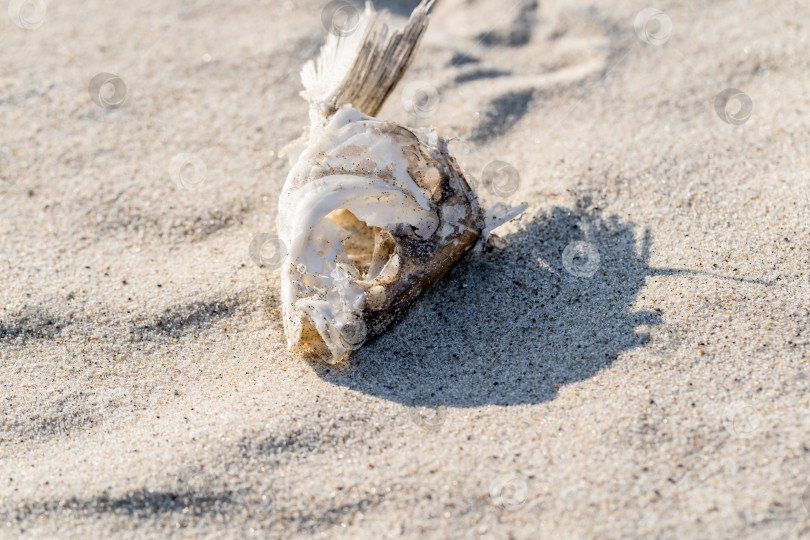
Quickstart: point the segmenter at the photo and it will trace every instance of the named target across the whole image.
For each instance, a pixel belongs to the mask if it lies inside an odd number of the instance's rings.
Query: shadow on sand
[[[648,338],[639,326],[660,324],[660,312],[635,311],[632,307],[647,277],[656,271],[648,267],[651,234],[648,229],[637,235],[635,224],[620,222],[616,216],[603,217],[598,209],[586,211],[589,201],[580,201],[573,209],[557,207],[530,222],[523,230],[508,237],[509,247],[499,252],[472,254],[412,308],[404,320],[356,353],[346,368],[337,369],[320,364],[312,364],[321,377],[335,384],[410,406],[476,407],[489,404],[506,405],[532,404],[554,399],[560,386],[589,378],[615,361],[619,354],[644,344]],[[591,277],[577,277],[567,270],[562,257],[569,243],[588,241],[598,251],[598,266]],[[568,268],[581,275],[589,260],[568,259]]]

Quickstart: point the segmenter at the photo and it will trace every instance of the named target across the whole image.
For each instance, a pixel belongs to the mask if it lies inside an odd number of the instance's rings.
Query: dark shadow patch
[[[168,239],[172,241],[190,240],[196,242],[203,240],[218,232],[234,225],[243,223],[243,216],[251,211],[250,205],[236,203],[226,208],[215,208],[204,211],[203,215],[199,215],[189,220],[182,221],[168,231]]]
[[[469,64],[475,64],[480,63],[480,59],[470,56],[469,53],[457,51],[453,55],[449,63],[450,67],[457,67]]]
[[[470,257],[435,289],[415,305],[401,324],[359,350],[347,370],[328,370],[320,364],[312,364],[322,378],[333,383],[409,406],[479,407],[490,404],[505,405],[533,404],[553,400],[561,386],[590,378],[613,363],[621,353],[646,344],[648,337],[636,331],[640,325],[658,325],[661,318],[660,312],[632,311],[632,306],[647,277],[656,271],[648,267],[651,233],[643,230],[643,246],[637,255],[636,225],[619,221],[617,216],[604,217],[585,200],[573,208],[556,207],[529,223],[524,230],[509,236],[510,248],[500,252]],[[587,240],[596,246],[601,260],[593,277],[576,277],[567,272],[561,258],[568,243],[585,240],[587,230]],[[419,338],[408,337],[417,328]]]
[[[359,514],[365,514],[368,510],[381,504],[385,498],[385,494],[380,493],[371,497],[364,497],[356,501],[314,509],[310,512],[305,513],[293,512],[291,522],[299,534],[312,534],[330,528],[339,526],[346,521],[347,517],[355,518]]]
[[[145,341],[158,337],[162,337],[178,339],[185,336],[198,334],[231,315],[240,307],[241,302],[233,298],[190,303],[184,306],[170,308],[163,314],[156,317],[153,321],[146,323],[135,323],[135,327],[131,332],[133,341]]]
[[[495,46],[518,47],[528,44],[532,38],[532,33],[537,21],[536,14],[538,7],[538,0],[528,0],[522,5],[518,14],[509,27],[503,30],[494,30],[486,32],[477,36],[477,40],[482,44],[490,47]]]
[[[74,403],[70,403],[68,408],[62,409],[55,407],[51,409],[43,407],[39,404],[21,403],[17,400],[3,400],[0,406],[4,407],[0,420],[4,422],[0,430],[0,445],[16,443],[27,440],[46,441],[59,436],[92,426],[98,421],[98,416],[80,408],[76,407]],[[67,401],[63,399],[61,403]]]
[[[340,503],[330,498],[326,500],[314,500],[306,512],[284,498],[283,493],[275,494],[265,502],[246,498],[247,493],[226,488],[217,492],[201,487],[196,489],[150,491],[145,489],[134,490],[119,497],[112,497],[104,493],[95,497],[84,499],[74,497],[41,501],[9,499],[0,504],[0,516],[7,525],[16,524],[21,532],[25,531],[33,519],[69,517],[73,518],[96,519],[105,516],[114,516],[125,519],[134,529],[155,523],[181,529],[189,527],[196,520],[216,515],[223,516],[232,516],[241,509],[251,518],[262,517],[262,530],[282,532],[287,536],[294,531],[299,534],[314,533],[339,526],[344,522],[377,506],[385,499],[384,488],[380,487],[375,495],[363,495],[347,491]],[[211,483],[218,483],[216,479],[211,478]]]
[[[459,75],[453,80],[457,84],[461,84],[483,79],[491,79],[511,75],[510,71],[499,70],[495,69],[488,69],[484,70],[478,70]]]
[[[0,341],[13,342],[24,344],[33,340],[42,340],[53,339],[59,335],[68,325],[66,321],[42,309],[36,308],[27,308],[3,318],[0,322]]]
[[[378,423],[369,415],[356,413],[341,415],[334,419],[330,419],[328,424],[320,423],[318,429],[308,428],[296,428],[277,434],[272,434],[263,438],[252,436],[241,438],[237,444],[240,455],[246,458],[251,457],[276,457],[284,455],[301,454],[309,457],[339,448],[362,443],[362,439],[358,439],[358,434],[362,433],[364,438],[382,433],[387,427],[383,424]]]
[[[180,244],[185,245],[190,242],[200,242],[217,233],[232,226],[242,224],[245,215],[252,211],[252,207],[245,202],[233,201],[217,207],[201,210],[195,209],[195,215],[179,215],[180,211],[173,212],[174,215],[159,214],[150,208],[141,208],[137,206],[127,206],[112,201],[96,208],[88,215],[92,215],[98,232],[104,236],[124,235],[129,236],[138,236],[145,235],[165,240],[168,244]]]
[[[237,446],[244,455],[258,454],[268,456],[301,452],[309,454],[316,453],[319,447],[323,445],[325,441],[321,434],[312,430],[296,430],[279,436],[270,436],[261,440],[256,440],[252,437],[246,437],[240,440]]]
[[[103,514],[109,514],[138,519],[147,519],[159,517],[169,513],[182,513],[187,509],[194,517],[214,513],[222,513],[233,504],[232,494],[228,492],[215,494],[200,494],[189,492],[153,491],[142,489],[125,494],[120,497],[111,497],[105,494],[89,499],[79,499],[75,497],[61,500],[39,501],[24,501],[19,503],[12,509],[6,509],[3,516],[5,520],[18,522],[45,515],[53,515],[76,514],[88,516]]]
[[[527,113],[534,94],[533,90],[522,92],[505,94],[493,100],[483,117],[480,124],[472,134],[471,139],[475,143],[480,144],[505,134]]]
[[[0,446],[28,440],[45,441],[83,429],[91,428],[102,423],[117,409],[132,410],[136,408],[135,391],[122,391],[123,385],[117,388],[105,389],[86,388],[82,391],[66,393],[61,391],[48,393],[37,389],[31,393],[18,387],[4,388],[5,398],[0,398]]]

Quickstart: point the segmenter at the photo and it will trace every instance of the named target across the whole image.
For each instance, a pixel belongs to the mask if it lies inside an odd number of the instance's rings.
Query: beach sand
[[[0,21],[0,231],[0,536],[68,538],[138,537],[521,538],[796,538],[810,536],[810,279],[809,6],[799,1],[658,2],[440,0],[413,66],[378,116],[438,129],[478,184],[483,204],[529,202],[525,215],[498,231],[506,244],[469,255],[389,332],[363,347],[344,368],[306,362],[285,352],[276,270],[257,264],[249,246],[257,234],[274,235],[277,198],[290,164],[278,152],[309,123],[297,71],[324,40],[323,1],[86,1],[82,5],[48,1],[45,13],[29,8]],[[494,159],[511,164],[520,174],[514,186],[485,185],[480,171]],[[430,98],[418,119],[409,114],[407,93],[417,89]],[[416,3],[376,2],[401,17]]]

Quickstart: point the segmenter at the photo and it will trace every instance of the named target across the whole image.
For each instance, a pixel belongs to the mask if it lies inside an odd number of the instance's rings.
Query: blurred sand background
[[[416,62],[379,116],[408,123],[405,89],[436,89],[421,122],[458,139],[452,146],[473,177],[495,158],[512,164],[521,175],[515,192],[479,186],[485,204],[529,202],[525,215],[502,230],[507,247],[469,256],[393,329],[361,350],[344,370],[306,363],[285,353],[275,273],[255,263],[248,249],[256,234],[275,232],[275,203],[289,165],[277,152],[308,123],[297,72],[324,39],[323,0],[193,0],[48,2],[45,12],[27,8],[13,21],[18,2],[3,2],[0,29],[0,537],[192,537],[795,538],[810,536],[810,281],[810,131],[810,7],[797,0],[659,1],[439,0]],[[89,82],[100,72],[120,76],[125,94],[88,95]],[[730,87],[750,98],[751,114],[732,103],[716,112],[716,96]],[[402,17],[415,2],[377,2]],[[570,257],[572,246],[585,246],[590,266]]]

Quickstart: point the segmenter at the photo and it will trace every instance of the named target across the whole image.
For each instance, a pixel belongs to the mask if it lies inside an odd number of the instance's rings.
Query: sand
[[[809,80],[810,12],[805,2],[793,1],[641,2],[440,0],[418,57],[379,116],[433,127],[448,137],[487,204],[529,202],[527,213],[499,232],[505,242],[469,256],[394,328],[359,351],[342,369],[304,361],[286,353],[279,313],[277,271],[256,264],[249,247],[255,235],[275,233],[275,202],[289,166],[279,152],[308,122],[297,71],[323,40],[322,1],[87,1],[80,5],[49,1],[44,14],[28,9],[16,22],[2,14],[0,92],[0,366],[0,536],[63,538],[141,537],[518,538],[796,538],[810,536],[810,373]],[[513,186],[485,185],[480,172],[493,159],[511,164],[520,175]],[[405,89],[427,92],[420,116],[409,114]],[[721,106],[727,88],[743,92],[737,105]],[[401,16],[414,2],[388,3]]]

